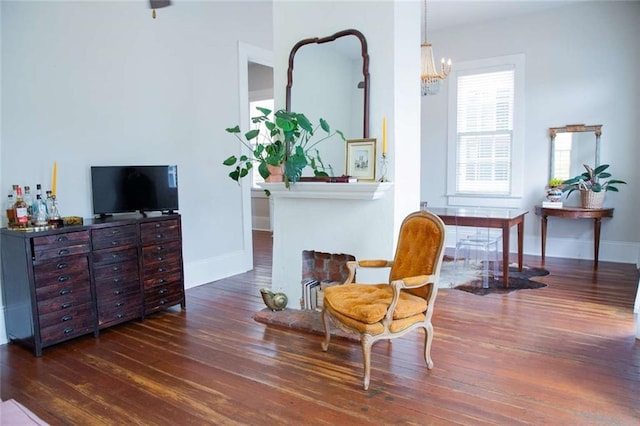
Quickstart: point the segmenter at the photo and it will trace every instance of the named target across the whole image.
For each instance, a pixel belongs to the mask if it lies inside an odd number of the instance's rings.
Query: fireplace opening
[[[302,253],[302,296],[300,300],[302,309],[311,309],[320,310],[322,306],[323,292],[325,288],[331,285],[341,284],[345,282],[349,274],[347,266],[347,262],[356,260],[355,256],[349,254],[337,253],[328,253],[311,250],[304,250]]]

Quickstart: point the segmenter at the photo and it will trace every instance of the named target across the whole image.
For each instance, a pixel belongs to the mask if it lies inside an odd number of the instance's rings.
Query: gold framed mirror
[[[586,164],[594,168],[600,165],[600,151],[601,131],[602,125],[571,124],[561,127],[553,127],[549,128],[551,145],[550,148],[550,165],[549,180],[556,178],[566,180],[572,177],[579,175],[585,171],[583,164]]]

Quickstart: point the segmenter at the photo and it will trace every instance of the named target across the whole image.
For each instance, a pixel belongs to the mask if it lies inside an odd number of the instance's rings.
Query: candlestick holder
[[[381,158],[380,171],[380,177],[377,182],[388,182],[387,177],[387,157],[385,153],[383,153]]]

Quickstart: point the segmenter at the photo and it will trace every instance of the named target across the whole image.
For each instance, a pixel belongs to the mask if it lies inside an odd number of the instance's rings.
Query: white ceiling
[[[427,0],[427,32],[476,24],[542,11],[547,9],[565,6],[576,2],[593,0],[503,0],[486,1],[480,0]],[[420,18],[422,23],[424,18]]]

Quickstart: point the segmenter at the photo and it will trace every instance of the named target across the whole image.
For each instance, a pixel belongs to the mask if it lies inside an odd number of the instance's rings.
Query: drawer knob
[[[118,283],[122,281],[123,280],[119,277],[117,277],[112,280],[114,283]]]
[[[124,292],[120,289],[118,289],[114,291],[114,294],[116,295],[120,295]]]
[[[62,322],[64,322],[69,321],[73,319],[73,316],[71,315],[66,315],[61,318]]]
[[[160,228],[162,225],[160,223],[156,223],[155,226],[156,228]]]
[[[69,254],[69,250],[67,249],[61,249],[60,251],[59,249],[58,255],[65,255]]]
[[[123,313],[119,313],[115,316],[119,319],[121,319],[125,317],[125,314]]]
[[[113,266],[112,269],[112,271],[118,271],[120,270],[120,266]]]
[[[122,307],[124,304],[124,302],[120,301],[116,303],[115,306],[116,307]]]
[[[111,235],[115,235],[119,233],[119,230],[115,229],[117,230],[112,230],[111,233]]]
[[[59,291],[59,294],[62,295],[67,295],[72,293],[72,290],[70,289],[63,289]]]
[[[160,251],[164,250],[164,246],[162,245],[158,245],[157,247],[156,245],[156,250],[159,251]]]
[[[159,278],[161,279],[158,279],[158,283],[165,283],[166,281],[167,280],[163,278]]]
[[[71,277],[64,275],[62,275],[57,278],[58,283],[59,282],[65,282],[69,280],[70,278]]]
[[[118,240],[113,240],[112,242],[111,240],[111,245],[114,246],[116,246],[120,244]]]
[[[165,235],[161,233],[157,233],[159,234],[156,234],[156,238],[158,239],[162,239],[164,236]]]
[[[156,258],[159,262],[160,261],[164,260],[164,257],[163,256],[159,256]]]
[[[164,299],[160,300],[159,303],[160,305],[164,305],[164,304],[168,303],[168,300]]]
[[[63,236],[59,236],[56,240],[58,242],[68,241],[68,237],[64,235]]]
[[[64,262],[61,262],[56,265],[57,269],[63,269],[68,267],[68,264]]]
[[[158,272],[165,272],[165,268],[163,267],[159,267],[158,270]]]
[[[72,304],[67,302],[68,303],[63,303],[60,307],[60,309],[66,309],[72,306]]]
[[[111,257],[112,255],[112,259],[118,259],[122,256],[119,254],[112,254]]]
[[[159,294],[164,295],[162,294],[167,294],[168,292],[168,290],[166,289],[161,289],[160,291],[159,289]]]
[[[63,332],[66,335],[71,334],[74,330],[73,328],[69,327],[68,327],[64,329]]]

